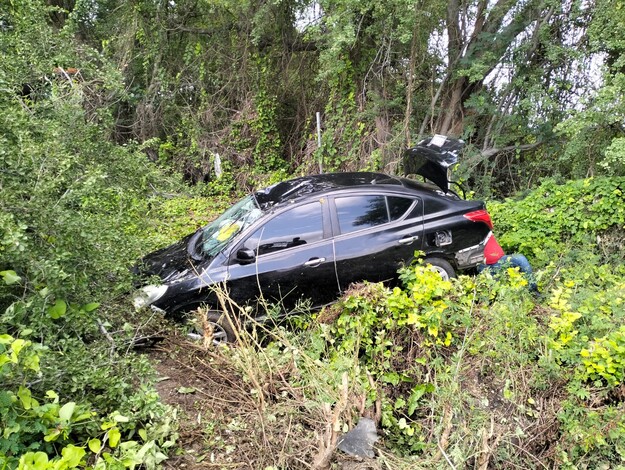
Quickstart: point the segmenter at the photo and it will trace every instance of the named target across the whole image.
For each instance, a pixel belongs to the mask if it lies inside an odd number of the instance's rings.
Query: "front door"
[[[336,299],[339,290],[336,275],[332,243],[328,230],[324,230],[324,219],[327,219],[327,205],[324,199],[294,207],[278,214],[260,227],[241,244],[235,250],[229,269],[229,288],[231,297],[239,303],[257,300],[271,304],[279,304],[288,312],[300,302],[309,299],[314,306],[322,305]],[[237,253],[240,249],[254,255],[252,259],[247,261],[237,259]]]

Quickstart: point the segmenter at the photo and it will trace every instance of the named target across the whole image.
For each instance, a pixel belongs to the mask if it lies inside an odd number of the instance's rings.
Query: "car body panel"
[[[381,188],[374,193],[370,190],[339,193],[330,199],[336,260],[336,268],[341,291],[345,291],[351,283],[366,280],[373,282],[386,281],[394,278],[400,266],[408,260],[413,259],[415,250],[421,250],[422,238],[422,220],[421,213],[422,200],[415,194],[409,194],[393,191],[394,188]],[[344,233],[341,227],[340,218],[341,210],[336,208],[337,201],[347,197],[369,197],[374,195],[389,197],[408,197],[414,201],[403,216],[395,221],[391,221],[368,227]]]
[[[295,249],[280,251],[257,257],[254,263],[246,264],[233,263],[229,267],[229,277],[234,280],[228,283],[228,291],[232,300],[240,305],[244,305],[261,299],[268,304],[281,304],[285,309],[290,310],[296,306],[298,302],[307,299],[315,299],[315,303],[321,304],[329,302],[337,297],[338,291],[333,255],[332,240],[327,239]]]
[[[216,306],[220,304],[216,292],[225,288],[228,279],[227,260],[224,254],[220,254],[204,264],[200,263],[193,265],[192,269],[178,276],[175,280],[167,282],[168,288],[166,295],[154,305],[160,309],[170,313],[190,310],[204,303]]]
[[[372,185],[385,185],[402,186],[402,182],[398,179],[388,175],[372,172],[347,172],[343,173],[330,173],[301,177],[286,181],[277,183],[262,190],[256,191],[254,195],[260,207],[264,209],[279,204],[283,204],[289,201],[312,194],[322,194],[327,192],[344,188],[353,188],[364,187]]]
[[[259,224],[255,224],[249,231],[235,246],[230,255],[229,270],[229,278],[237,281],[228,284],[230,295],[235,302],[243,304],[259,299],[269,303],[280,303],[287,309],[292,309],[302,300],[310,298],[322,304],[330,301],[338,295],[338,287],[334,263],[334,252],[331,237],[330,218],[327,198],[306,198],[300,203],[294,202],[276,209],[268,214]],[[252,262],[239,260],[236,255],[242,248],[256,251],[256,255]]]

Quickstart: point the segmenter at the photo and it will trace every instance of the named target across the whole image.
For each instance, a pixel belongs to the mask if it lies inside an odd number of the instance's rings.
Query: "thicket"
[[[496,233],[510,251],[525,251],[536,269],[540,296],[530,293],[525,276],[512,268],[496,276],[483,274],[444,281],[420,262],[401,271],[402,286],[390,289],[380,284],[355,285],[337,304],[315,315],[298,317],[257,337],[245,335],[237,348],[220,352],[220,369],[225,367],[253,388],[246,400],[253,402],[257,421],[266,424],[268,433],[280,435],[279,422],[288,427],[276,445],[257,436],[262,465],[299,467],[296,455],[304,453],[319,469],[336,461],[335,448],[342,434],[356,425],[363,415],[378,422],[377,462],[389,468],[614,468],[621,465],[625,440],[623,413],[623,381],[625,377],[625,270],[620,252],[606,255],[605,234],[623,231],[621,180],[596,178],[560,184],[550,181],[521,198],[492,205]],[[233,457],[219,445],[233,430],[230,420],[237,420],[236,410],[225,420],[212,423],[205,447],[197,452],[211,452],[218,463],[228,464]],[[573,198],[581,216],[566,224]],[[520,232],[521,220],[529,223],[528,232]],[[315,436],[303,431],[315,422]]]
[[[533,186],[544,177],[582,178],[591,175],[617,174],[622,171],[622,46],[618,40],[622,13],[608,1],[577,2],[531,1],[492,5],[477,1],[461,5],[435,0],[413,3],[404,1],[344,0],[337,1],[285,0],[266,3],[232,0],[213,2],[186,0],[170,2],[103,0],[49,2],[30,0],[25,3],[37,14],[49,4],[48,23],[68,41],[76,41],[96,54],[64,54],[33,71],[32,78],[40,78],[56,66],[79,68],[85,80],[107,80],[114,76],[123,81],[124,93],[95,93],[99,105],[110,105],[113,137],[117,143],[138,141],[153,161],[183,173],[190,182],[215,180],[214,162],[221,161],[239,184],[246,184],[251,175],[263,175],[273,171],[302,172],[355,169],[398,170],[404,148],[435,132],[463,138],[470,144],[461,170],[480,194],[507,195]],[[322,146],[317,149],[315,112],[322,114]],[[10,8],[0,26],[8,32],[13,26]],[[108,63],[102,75],[95,64]]]
[[[442,132],[464,137],[469,145],[460,169],[481,194],[512,194],[553,175],[524,197],[490,205],[500,242],[509,250],[525,252],[536,267],[543,299],[530,297],[519,274],[511,270],[496,280],[485,276],[442,283],[420,265],[403,271],[404,289],[389,291],[381,286],[364,286],[319,318],[299,318],[302,334],[283,329],[267,348],[234,349],[224,357],[249,383],[274,381],[278,370],[295,397],[254,388],[257,401],[301,404],[326,424],[326,448],[367,409],[380,418],[384,458],[399,466],[515,464],[521,466],[618,467],[623,446],[622,380],[625,373],[623,314],[623,179],[617,176],[560,183],[567,177],[622,174],[622,45],[618,33],[622,11],[605,2],[518,2],[508,10],[454,9],[441,2],[311,2],[150,2],[24,0],[0,5],[0,424],[0,467],[41,469],[156,467],[175,444],[175,412],[162,404],[153,390],[151,365],[131,347],[157,320],[133,311],[126,297],[133,285],[127,269],[139,255],[171,242],[206,222],[240,191],[284,178],[292,172],[359,168],[396,170],[403,148],[424,134]],[[598,57],[603,58],[602,86],[588,94],[597,72],[587,65]],[[316,149],[313,115],[323,111],[322,149]],[[482,35],[460,28],[461,23],[485,28]],[[214,179],[219,154],[225,175]],[[182,184],[182,175],[190,182],[209,181],[191,188]],[[394,456],[416,454],[419,460]]]
[[[497,223],[497,231],[501,233],[498,239],[502,245],[519,251],[531,257],[541,264],[546,264],[560,257],[565,252],[576,247],[585,247],[600,257],[603,262],[611,261],[617,264],[622,260],[622,251],[625,238],[621,229],[625,223],[625,177],[613,177],[611,178],[590,178],[559,183],[554,179],[546,179],[532,191],[507,200],[503,202],[489,202],[489,210]]]
[[[146,227],[143,221],[151,187],[150,181],[160,185],[142,154],[122,149],[105,149],[100,139],[92,140],[99,132],[81,118],[62,128],[32,116],[15,106],[12,114],[3,114],[0,161],[4,169],[0,207],[0,319],[1,337],[0,374],[2,381],[0,418],[4,432],[0,440],[0,463],[7,468],[58,468],[74,468],[88,463],[99,468],[127,468],[143,463],[152,468],[165,457],[162,450],[172,445],[171,412],[162,405],[151,384],[152,371],[147,361],[130,354],[129,348],[147,319],[135,316],[124,297],[131,287],[128,266],[143,249],[139,235]]]
[[[0,467],[31,469],[92,467],[101,468],[130,468],[140,465],[155,468],[175,442],[174,413],[160,402],[152,383],[153,370],[146,359],[132,353],[131,345],[149,319],[136,316],[125,297],[132,286],[128,267],[145,249],[146,218],[154,201],[181,189],[179,178],[165,177],[136,145],[118,146],[109,140],[113,118],[97,97],[124,93],[117,74],[98,60],[98,53],[73,41],[72,31],[54,31],[48,17],[60,11],[34,2],[14,2],[2,10],[0,86],[0,261],[0,402]],[[54,74],[54,66],[77,62],[81,57],[90,63],[76,76]]]

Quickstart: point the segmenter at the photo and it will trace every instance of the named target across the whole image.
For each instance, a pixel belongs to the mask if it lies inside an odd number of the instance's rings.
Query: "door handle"
[[[314,267],[318,266],[322,263],[326,261],[326,258],[322,258],[313,258],[308,261],[304,263],[304,266],[309,267]]]
[[[402,245],[409,245],[414,242],[418,240],[419,237],[417,236],[409,236],[411,237],[406,237],[399,240],[398,243]]]

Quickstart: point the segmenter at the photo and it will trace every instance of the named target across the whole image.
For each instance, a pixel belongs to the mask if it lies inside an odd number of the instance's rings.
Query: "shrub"
[[[498,239],[505,248],[517,250],[542,263],[546,263],[562,254],[563,246],[570,248],[581,245],[589,245],[595,248],[605,234],[608,238],[613,228],[622,229],[625,222],[625,206],[623,202],[625,187],[625,178],[594,178],[570,181],[560,185],[553,180],[546,180],[536,189],[521,199],[509,199],[503,203],[489,202],[489,210],[494,220]],[[617,243],[612,249],[617,249]]]

